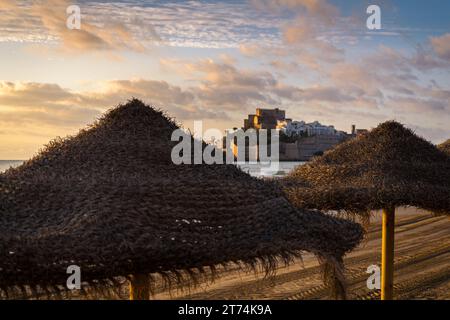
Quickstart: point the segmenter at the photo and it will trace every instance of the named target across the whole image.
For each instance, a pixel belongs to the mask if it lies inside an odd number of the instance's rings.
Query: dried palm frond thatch
[[[413,206],[440,213],[450,214],[450,159],[445,153],[439,150],[431,143],[417,136],[413,131],[394,121],[389,121],[380,125],[369,133],[343,143],[307,164],[297,167],[283,182],[287,196],[297,206],[303,208],[314,208],[324,210],[338,210],[353,214],[359,214],[365,216],[369,211],[381,209],[387,206]]]
[[[113,288],[120,276],[159,274],[170,282],[181,282],[185,276],[194,278],[206,271],[212,275],[217,265],[236,263],[244,267],[256,268],[260,265],[269,274],[275,270],[278,263],[289,262],[303,251],[312,252],[324,261],[337,289],[342,289],[342,256],[359,243],[362,237],[362,231],[359,225],[314,211],[298,210],[291,206],[282,193],[273,183],[253,178],[233,165],[174,165],[171,159],[172,148],[177,142],[171,141],[172,132],[179,126],[161,112],[135,99],[112,109],[93,125],[80,131],[76,136],[53,141],[36,156],[19,167],[11,169],[0,175],[0,294],[19,288],[64,290],[68,275],[65,271],[70,264],[81,267],[82,281],[102,289]]]

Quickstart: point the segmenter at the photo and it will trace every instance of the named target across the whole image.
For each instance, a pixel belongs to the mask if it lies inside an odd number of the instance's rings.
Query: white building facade
[[[323,125],[317,121],[311,123],[307,123],[303,121],[297,121],[286,120],[282,121],[278,121],[277,129],[279,129],[289,137],[294,136],[306,136],[329,135],[341,135],[333,126],[329,126]]]

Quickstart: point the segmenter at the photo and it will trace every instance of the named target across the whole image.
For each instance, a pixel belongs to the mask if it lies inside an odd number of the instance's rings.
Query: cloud
[[[270,55],[274,57],[285,56],[295,57],[295,63],[316,72],[330,64],[343,61],[344,57],[344,51],[337,46],[334,40],[347,37],[349,34],[349,26],[351,19],[342,17],[337,7],[325,0],[278,0],[274,1],[264,0],[251,0],[254,7],[265,12],[269,12],[280,15],[283,19],[284,23],[280,26],[281,38],[283,42],[277,49],[267,49],[264,43],[259,45],[251,44],[240,47],[242,54],[257,54]],[[261,47],[258,51],[255,46]]]
[[[299,19],[295,23],[288,25],[284,28],[283,34],[285,41],[289,44],[293,44],[302,42],[311,41],[315,38],[316,34],[316,29],[313,23],[307,19]]]
[[[74,95],[65,90],[58,85],[54,84],[37,83],[33,82],[26,83],[18,82],[20,83],[8,82],[0,82],[0,105],[17,106],[25,107],[36,106],[36,102],[48,104],[61,103],[74,98]]]
[[[274,89],[274,93],[281,97],[297,103],[308,102],[319,102],[324,103],[328,102],[336,104],[339,104],[344,102],[348,102],[356,100],[353,96],[346,94],[336,87],[326,87],[318,85],[318,86],[299,88],[300,87],[278,84]]]
[[[192,62],[176,60],[161,60],[163,67],[169,70],[174,71],[183,76],[195,79],[197,86],[190,86],[190,91],[194,94],[201,105],[207,106],[215,108],[219,107],[231,110],[238,110],[244,108],[248,109],[258,103],[273,104],[278,103],[272,95],[277,82],[273,74],[267,72],[239,69],[230,61],[222,60],[220,63],[210,59],[203,59]]]
[[[78,40],[68,49],[75,50],[78,54],[86,46],[91,50],[129,49],[139,51],[145,48],[161,44],[176,47],[219,48],[237,48],[240,44],[255,41],[269,43],[278,43],[278,27],[281,23],[281,19],[274,15],[257,12],[245,1],[239,2],[181,1],[140,1],[136,0],[118,1],[88,1],[78,2],[82,15],[82,31],[71,34],[64,30],[66,16],[65,9],[71,3],[67,0],[37,0],[33,6],[14,6],[14,20],[22,23],[13,23],[11,11],[11,20],[6,21],[3,16],[0,22],[0,41],[16,41],[20,42],[32,39],[40,42],[57,41],[61,40],[67,42]],[[26,20],[31,22],[26,27],[22,22]],[[56,39],[49,39],[50,33]],[[12,31],[14,37],[9,36]]]
[[[434,99],[431,97],[424,98],[410,97],[394,96],[389,97],[390,101],[390,105],[396,110],[409,112],[422,113],[426,112],[431,113],[450,112],[450,106],[447,100],[442,100]]]
[[[98,89],[94,91],[82,91],[78,92],[63,88],[56,84],[25,82],[0,82],[0,110],[1,114],[0,123],[40,123],[45,125],[66,127],[72,125],[78,127],[90,122],[104,110],[119,103],[134,97],[142,99],[156,107],[160,107],[172,114],[177,116],[181,121],[187,119],[214,119],[220,117],[224,119],[229,118],[224,111],[209,110],[198,103],[198,99],[192,91],[186,90],[163,81],[138,79],[130,80],[116,80],[104,81],[97,84]]]
[[[67,17],[66,8],[72,4],[66,0],[49,0],[51,1],[38,2],[34,4],[31,11],[35,15],[41,18],[42,24],[48,29],[49,33],[58,37],[62,43],[63,49],[68,52],[82,52],[86,50],[100,51],[107,50],[129,50],[141,52],[144,51],[144,47],[134,39],[132,35],[124,25],[116,22],[107,22],[101,27],[97,27],[85,20],[82,15],[81,24],[81,29],[71,29],[67,28],[66,23]]]
[[[335,64],[328,68],[326,74],[328,79],[332,84],[348,94],[368,98],[377,99],[380,106],[384,104],[384,99],[387,94],[410,96],[414,98],[422,97],[431,97],[436,94],[436,90],[430,88],[423,83],[426,73],[435,69],[439,66],[442,70],[450,66],[441,62],[437,62],[435,57],[430,56],[418,47],[413,52],[408,54],[385,46],[381,46],[370,54],[368,54],[360,57],[350,62],[344,62]]]
[[[56,84],[28,82],[0,82],[0,126],[3,136],[0,145],[0,158],[19,159],[27,158],[45,143],[57,136],[64,136],[75,133],[81,128],[92,122],[106,110],[133,97],[139,98],[156,107],[160,107],[178,120],[183,123],[190,120],[215,120],[226,121],[229,117],[228,113],[224,110],[215,109],[201,104],[193,92],[172,85],[164,81],[134,79],[132,80],[114,80],[97,83],[97,90],[75,91],[63,88]]]
[[[381,79],[378,70],[370,68],[363,63],[362,64],[345,62],[336,64],[331,67],[328,72],[328,78],[332,85],[339,88],[343,91],[358,97],[382,98],[382,94],[380,88]]]
[[[159,81],[139,79],[135,79],[133,80],[115,80],[104,82],[104,84],[107,88],[106,96],[110,96],[114,92],[120,93],[121,97],[137,96],[144,97],[152,100],[153,103],[164,105],[166,104],[173,105],[171,104],[180,105],[188,105],[194,103],[194,97],[192,93],[183,90],[179,87],[171,85],[164,81]]]
[[[239,49],[240,53],[245,56],[250,57],[254,57],[260,54],[261,52],[261,48],[259,45],[252,43],[254,44],[242,43],[244,44],[240,44]]]
[[[259,104],[271,105],[281,104],[284,99],[293,102],[316,101],[340,103],[355,100],[355,98],[334,87],[318,86],[301,88],[297,86],[284,84],[272,72],[252,70],[240,68],[234,63],[223,61],[215,61],[211,59],[205,59],[192,62],[179,60],[161,60],[162,65],[168,70],[176,72],[181,75],[195,80],[199,85],[189,88],[202,104],[234,110],[238,110],[244,108],[249,109]],[[284,68],[298,66],[294,64],[283,65]],[[281,69],[279,59],[274,67]]]
[[[301,96],[302,99],[306,101],[317,101],[337,103],[346,102],[350,102],[356,99],[350,95],[343,93],[339,88],[333,87],[313,87],[309,88],[303,90],[303,94]]]
[[[192,62],[180,60],[163,60],[163,65],[169,71],[174,71],[197,85],[188,87],[200,105],[234,112],[251,110],[255,107],[263,106],[272,107],[276,106],[298,108],[305,108],[306,113],[311,114],[320,110],[332,110],[332,115],[341,114],[351,118],[357,111],[361,114],[370,110],[380,118],[389,119],[391,112],[404,112],[414,117],[427,110],[427,118],[431,121],[445,117],[449,103],[449,88],[440,88],[436,82],[431,86],[424,84],[422,78],[418,76],[419,69],[414,60],[414,55],[408,55],[388,47],[380,46],[375,52],[350,62],[335,63],[320,71],[320,84],[301,86],[282,82],[283,77],[270,72],[265,68],[261,70],[238,67],[237,63],[217,61],[210,59],[196,60]],[[298,67],[297,64],[289,64],[289,60],[278,59],[276,65],[271,64],[278,71],[290,67]],[[280,63],[287,61],[284,65]]]
[[[415,54],[411,57],[410,61],[413,67],[419,70],[424,72],[436,69],[444,68],[448,68],[449,63],[440,59],[436,56],[435,52],[429,52],[432,50],[426,50],[420,45],[418,45]],[[449,61],[450,63],[450,58]]]
[[[74,93],[55,84],[18,82],[0,82],[0,110],[1,114],[0,123],[7,123],[15,125],[29,124],[31,123],[43,125],[66,127],[79,124],[79,123],[99,114],[99,109],[82,105],[83,98],[81,94]]]
[[[224,110],[206,109],[188,101],[192,100],[191,94],[164,82],[136,79],[138,80],[127,80],[109,81],[101,83],[102,91],[87,91],[77,92],[62,88],[55,84],[0,82],[0,124],[2,139],[0,139],[0,159],[27,159],[50,140],[58,136],[64,136],[78,133],[79,129],[94,121],[107,109],[120,103],[125,102],[133,96],[142,99],[147,103],[160,107],[181,122],[187,124],[191,120],[206,120],[210,119],[224,121],[228,120],[228,115]]]
[[[278,11],[282,11],[286,10],[296,15],[293,22],[287,23],[283,28],[283,35],[286,42],[290,44],[310,42],[319,43],[323,41],[317,39],[319,33],[331,28],[335,28],[340,18],[340,13],[337,7],[324,0],[275,0],[277,1],[262,0],[258,1],[254,0],[253,3],[258,7]]]
[[[10,9],[14,7],[15,5],[14,1],[12,0],[0,0],[0,11]]]
[[[146,48],[135,37],[127,26],[110,15],[88,15],[84,12],[88,4],[79,4],[81,11],[81,29],[69,29],[66,24],[68,17],[66,10],[73,3],[68,0],[39,0],[20,4],[2,0],[7,9],[5,20],[0,21],[0,40],[24,41],[39,42],[46,44],[50,42],[55,42],[59,44],[59,50],[65,53],[78,54],[88,52],[107,52],[128,50],[139,52],[144,52]],[[151,25],[145,27],[151,30]]]
[[[204,105],[195,94],[192,90],[186,90],[163,81],[148,80],[142,79],[135,79],[131,80],[116,80],[106,81],[102,83],[103,89],[100,93],[94,92],[90,92],[84,93],[87,98],[103,105],[115,105],[119,101],[125,101],[131,97],[135,97],[143,100],[157,107],[162,108],[180,121],[196,119],[220,119],[225,120],[229,118],[226,112],[218,110],[213,110]]]
[[[307,14],[315,17],[319,19],[324,22],[332,22],[339,13],[337,7],[331,4],[325,0],[251,0],[252,5],[256,8],[261,10],[270,11],[274,11],[280,13],[284,11],[293,11],[298,14]]]
[[[445,60],[450,62],[450,33],[445,34],[439,37],[432,37],[431,40],[430,40],[434,50],[439,57]]]
[[[353,110],[377,109],[383,98],[383,94],[379,89],[379,83],[374,79],[368,78],[365,87],[361,88],[362,80],[371,73],[361,67],[344,64],[338,69],[333,69],[335,78],[328,75],[321,85],[298,86],[282,82],[281,78],[270,72],[239,68],[237,63],[230,63],[208,59],[189,61],[167,59],[160,61],[168,72],[176,72],[181,76],[186,77],[191,85],[189,89],[195,96],[199,104],[208,108],[224,110],[240,118],[247,112],[253,112],[255,107],[271,107],[280,106],[286,108],[306,108],[304,112],[308,114],[329,108],[333,109],[333,112],[348,112],[345,114],[352,114]],[[353,69],[353,75],[348,76],[347,71]],[[348,106],[353,106],[352,111],[348,111]]]

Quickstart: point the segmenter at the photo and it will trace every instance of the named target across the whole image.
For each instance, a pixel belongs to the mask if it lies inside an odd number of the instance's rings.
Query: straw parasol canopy
[[[450,214],[450,158],[429,142],[417,136],[413,131],[394,121],[389,121],[379,125],[369,133],[343,143],[307,164],[297,168],[284,180],[286,195],[297,206],[303,208],[315,208],[323,210],[338,210],[352,214],[359,214],[366,217],[370,210],[378,210],[386,207],[413,206],[440,213]]]
[[[449,156],[450,154],[450,139],[448,139],[448,140],[438,146],[438,148],[442,150],[448,154]]]
[[[342,290],[342,256],[356,246],[362,238],[362,231],[359,225],[314,211],[300,211],[293,208],[273,182],[253,178],[233,165],[174,165],[171,159],[171,149],[177,142],[171,141],[172,132],[180,127],[162,112],[134,99],[111,110],[95,123],[74,136],[52,141],[31,160],[0,175],[0,288],[5,294],[13,287],[30,286],[65,290],[68,265],[78,265],[81,269],[82,281],[94,286],[97,282],[105,286],[119,276],[142,274],[160,274],[169,281],[180,281],[186,276],[194,278],[205,271],[214,271],[216,266],[234,262],[244,267],[263,267],[267,273],[273,272],[279,262],[289,262],[303,251],[312,252],[322,260],[337,289]]]
[[[382,210],[382,259],[381,300],[393,300],[395,217],[395,208],[401,206],[413,206],[443,214],[450,214],[450,157],[429,142],[415,135],[413,131],[394,121],[389,121],[381,124],[369,133],[343,143],[306,165],[299,167],[283,182],[287,197],[297,206],[303,208],[316,208],[326,210],[337,210],[354,216],[358,215],[368,221],[371,210]]]

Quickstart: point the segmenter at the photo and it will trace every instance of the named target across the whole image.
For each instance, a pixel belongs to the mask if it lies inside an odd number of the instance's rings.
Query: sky
[[[71,135],[95,120],[106,110],[135,97],[166,111],[186,128],[191,128],[194,120],[203,120],[203,129],[216,128],[222,130],[243,125],[243,119],[257,108],[282,108],[293,120],[318,121],[348,132],[353,123],[359,128],[372,128],[387,120],[400,121],[428,140],[438,143],[450,138],[450,1],[432,0],[370,0],[333,0],[153,1],[70,1],[66,0],[32,1],[0,0],[0,159],[27,159],[37,153],[42,146],[55,137]],[[381,30],[369,30],[366,25],[368,5],[378,5],[381,10]],[[66,24],[68,17],[66,10],[70,5],[78,5],[81,12],[81,29],[69,29]]]

